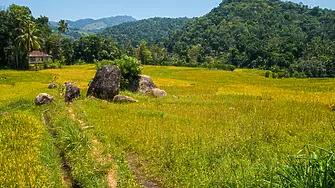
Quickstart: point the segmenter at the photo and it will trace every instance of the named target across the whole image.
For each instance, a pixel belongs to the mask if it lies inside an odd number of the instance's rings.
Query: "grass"
[[[1,129],[0,136],[0,146],[1,150],[0,157],[0,187],[62,187],[60,172],[60,163],[57,159],[56,151],[52,141],[45,132],[45,127],[36,119],[31,116],[24,114],[16,114],[14,115],[7,115],[0,118],[0,125]]]
[[[162,89],[166,90],[169,96],[165,98],[155,98],[123,92],[140,101],[132,104],[114,104],[95,99],[84,98],[88,82],[94,77],[95,65],[71,66],[60,70],[45,70],[38,72],[0,71],[0,113],[9,112],[10,117],[2,116],[10,120],[19,113],[36,120],[36,125],[42,125],[39,120],[42,111],[48,109],[57,133],[57,138],[37,139],[36,150],[28,154],[34,157],[34,162],[42,166],[30,167],[38,174],[40,168],[49,168],[43,161],[57,161],[57,156],[51,156],[46,160],[35,153],[43,153],[43,145],[52,145],[48,139],[57,142],[68,163],[72,168],[72,175],[75,182],[85,187],[107,186],[106,177],[112,166],[117,166],[119,187],[137,187],[140,183],[136,181],[136,174],[132,173],[129,158],[136,156],[137,166],[147,179],[158,182],[166,187],[254,187],[291,186],[287,184],[276,184],[284,177],[276,174],[287,164],[287,156],[294,155],[307,144],[313,145],[332,150],[334,142],[332,123],[335,119],[334,113],[335,101],[335,79],[266,79],[263,71],[238,69],[233,72],[216,71],[194,68],[144,66],[143,73],[151,76],[156,84]],[[47,86],[54,76],[58,77],[58,84],[67,81],[76,82],[82,90],[82,97],[73,103],[72,108],[76,118],[81,120],[87,125],[96,128],[83,131],[80,124],[72,118],[67,111],[69,107],[65,105],[57,90],[48,90]],[[47,92],[57,97],[55,103],[42,107],[35,107],[31,102],[39,92]],[[103,164],[92,155],[95,140],[100,141],[99,154],[113,159]],[[48,182],[57,182],[60,176],[59,168],[53,165],[54,174],[45,178],[43,185],[49,185]],[[6,129],[0,129],[0,135],[14,135],[19,136],[23,130],[17,130],[8,125]],[[31,137],[46,135],[46,128],[40,131],[26,132]],[[6,148],[12,141],[1,142],[0,148]],[[2,165],[0,171],[10,169],[9,165]],[[35,181],[34,176],[25,176],[30,181]],[[15,143],[24,145],[24,139]],[[18,168],[12,167],[11,171],[19,171]],[[14,161],[13,156],[6,160]],[[22,151],[30,150],[23,147]],[[325,158],[320,154],[320,158]]]

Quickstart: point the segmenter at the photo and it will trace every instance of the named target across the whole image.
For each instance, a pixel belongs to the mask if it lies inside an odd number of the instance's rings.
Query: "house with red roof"
[[[44,62],[46,62],[50,60],[52,56],[42,52],[38,51],[33,51],[29,53],[29,64],[40,64]]]

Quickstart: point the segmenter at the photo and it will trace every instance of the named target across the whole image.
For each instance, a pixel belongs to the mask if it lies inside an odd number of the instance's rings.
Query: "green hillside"
[[[169,52],[177,54],[184,60],[189,61],[190,51],[194,46],[200,45],[202,49],[198,53],[200,61],[205,61],[207,57],[212,57],[226,64],[232,64],[239,67],[270,69],[277,72],[282,71],[286,74],[300,76],[316,77],[335,76],[335,71],[334,67],[335,63],[335,11],[316,7],[312,9],[305,5],[288,2],[284,2],[277,0],[224,0],[221,4],[206,15],[188,23],[183,29],[173,34],[166,43]]]
[[[115,26],[108,28],[100,34],[105,37],[110,37],[117,41],[117,42],[121,44],[125,44],[131,42],[133,46],[138,46],[143,39],[150,43],[156,43],[163,38],[167,37],[174,32],[179,29],[183,27],[190,19],[186,18],[159,18],[157,17],[155,18],[146,19],[135,22],[125,23]]]

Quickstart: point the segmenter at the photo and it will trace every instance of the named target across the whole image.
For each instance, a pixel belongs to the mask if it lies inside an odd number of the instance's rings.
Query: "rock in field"
[[[165,91],[158,88],[153,89],[151,90],[151,94],[156,97],[165,97],[169,95],[165,92]]]
[[[35,104],[39,106],[47,104],[53,101],[54,99],[55,98],[50,95],[45,93],[42,93],[38,95],[35,99]]]
[[[70,85],[76,85],[76,83],[74,82],[66,82],[62,85],[65,87],[69,86]]]
[[[139,78],[136,80],[135,80],[130,84],[129,89],[130,91],[135,92],[147,93],[147,94],[151,92],[152,89],[157,88],[157,87],[154,83],[150,77],[151,76],[143,75],[139,75]]]
[[[120,88],[121,75],[121,71],[119,67],[115,66],[102,66],[97,72],[88,90],[87,95],[88,96],[93,96],[100,99],[109,100],[113,100],[113,98],[117,95],[118,95]]]
[[[138,101],[130,97],[122,95],[116,95],[113,100],[113,102],[118,103],[129,103],[138,102]]]
[[[57,88],[57,85],[54,83],[50,83],[48,87],[49,89],[53,89]]]
[[[74,99],[80,96],[80,89],[74,85],[70,84],[66,86],[65,98],[65,102],[73,102]]]

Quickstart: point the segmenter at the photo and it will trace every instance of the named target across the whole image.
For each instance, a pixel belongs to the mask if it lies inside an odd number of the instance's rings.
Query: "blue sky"
[[[213,8],[219,5],[222,0],[168,0],[164,1],[156,0],[0,0],[0,6],[7,6],[14,3],[20,5],[24,5],[30,7],[34,16],[44,15],[48,17],[53,21],[57,21],[61,19],[77,20],[83,18],[98,18],[119,15],[130,15],[138,19],[153,17],[182,17],[186,16],[188,17],[201,16],[209,12]],[[319,6],[323,8],[330,8],[335,10],[335,0],[291,0],[295,2],[302,2],[311,6]]]

